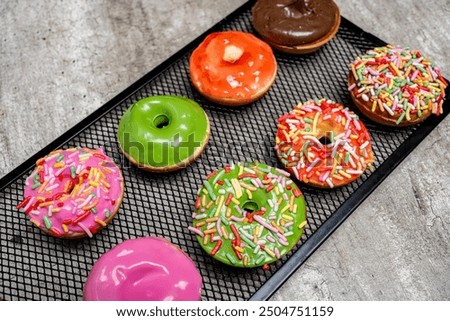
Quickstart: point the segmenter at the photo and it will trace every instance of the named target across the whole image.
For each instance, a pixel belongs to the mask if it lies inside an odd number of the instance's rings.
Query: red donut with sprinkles
[[[294,175],[298,180],[314,187],[323,188],[333,188],[345,185],[357,179],[374,161],[370,135],[364,125],[353,112],[339,104],[325,99],[319,100],[309,100],[304,103],[299,103],[291,112],[279,117],[275,148],[279,159],[288,171]]]

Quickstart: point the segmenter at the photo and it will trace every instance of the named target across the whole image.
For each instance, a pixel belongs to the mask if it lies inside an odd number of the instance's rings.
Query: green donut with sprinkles
[[[208,175],[198,193],[193,214],[193,225],[189,226],[189,230],[197,235],[197,239],[204,250],[214,258],[224,263],[232,266],[249,268],[261,266],[268,268],[269,264],[279,259],[290,251],[298,242],[307,223],[306,218],[306,208],[303,194],[290,178],[288,172],[257,162],[250,163],[239,163],[219,169]]]
[[[438,67],[417,50],[405,49],[388,45],[388,46],[375,48],[358,57],[351,63],[348,78],[348,88],[351,97],[356,106],[364,115],[373,121],[383,125],[403,127],[413,125],[423,121],[432,114],[438,116],[443,113],[443,105],[447,83],[442,76]]]

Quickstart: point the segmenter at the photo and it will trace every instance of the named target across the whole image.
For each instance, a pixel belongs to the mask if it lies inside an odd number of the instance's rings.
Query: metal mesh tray
[[[231,162],[256,160],[280,167],[273,150],[277,117],[291,109],[297,102],[312,98],[326,97],[352,107],[346,88],[348,65],[354,57],[366,50],[385,43],[344,19],[335,38],[318,52],[304,56],[297,56],[275,53],[279,68],[275,84],[263,98],[250,106],[239,108],[229,108],[216,105],[202,98],[192,86],[188,74],[188,59],[193,49],[212,31],[229,30],[253,31],[251,26],[250,1],[145,76],[0,180],[0,300],[80,300],[85,279],[96,260],[111,247],[127,239],[150,235],[165,237],[182,248],[195,262],[202,275],[204,284],[202,294],[203,300],[229,300],[268,299],[378,185],[420,142],[444,117],[432,117],[420,125],[405,129],[384,128],[362,118],[371,133],[376,160],[374,173],[366,173],[353,184],[334,190],[319,190],[301,186],[307,202],[308,225],[300,242],[287,256],[270,266],[270,270],[230,268],[216,261],[204,253],[194,236],[187,231],[197,191],[205,176],[215,169]],[[22,200],[24,181],[31,172],[37,159],[58,148],[77,147],[103,148],[123,170],[125,185],[124,200],[118,214],[109,226],[92,238],[75,241],[62,240],[49,236],[32,226],[25,215],[16,210],[17,203]],[[201,158],[187,168],[172,174],[157,175],[144,172],[124,160],[117,146],[116,135],[119,120],[125,110],[134,102],[147,95],[185,95],[197,101],[206,111],[211,121],[211,139]],[[450,109],[448,100],[444,107],[446,117]]]

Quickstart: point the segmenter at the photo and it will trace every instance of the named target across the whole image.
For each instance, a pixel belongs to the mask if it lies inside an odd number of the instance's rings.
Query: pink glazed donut
[[[108,225],[120,208],[124,192],[124,184],[122,174],[120,170],[109,157],[105,155],[102,149],[72,148],[63,150],[56,150],[36,162],[36,168],[26,180],[24,192],[24,200],[17,205],[17,209],[22,209],[27,214],[31,222],[45,232],[60,238],[73,239],[87,236],[91,237],[100,230]]]
[[[84,300],[89,301],[197,301],[201,299],[202,279],[192,260],[180,249],[163,238],[155,237],[144,237],[125,241],[117,245],[104,254],[100,258],[94,265],[87,279],[84,289]]]

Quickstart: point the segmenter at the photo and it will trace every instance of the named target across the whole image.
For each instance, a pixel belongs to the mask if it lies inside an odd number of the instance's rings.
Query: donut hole
[[[170,119],[165,115],[161,114],[161,115],[156,116],[153,121],[154,126],[159,129],[161,129],[168,126],[170,122]]]
[[[325,146],[330,144],[332,143],[331,139],[331,135],[330,133],[332,132],[327,132],[326,134],[321,137],[317,139],[319,140],[321,144]]]
[[[260,206],[255,202],[250,200],[246,202],[245,202],[242,207],[243,210],[249,213],[257,212],[260,211]]]

